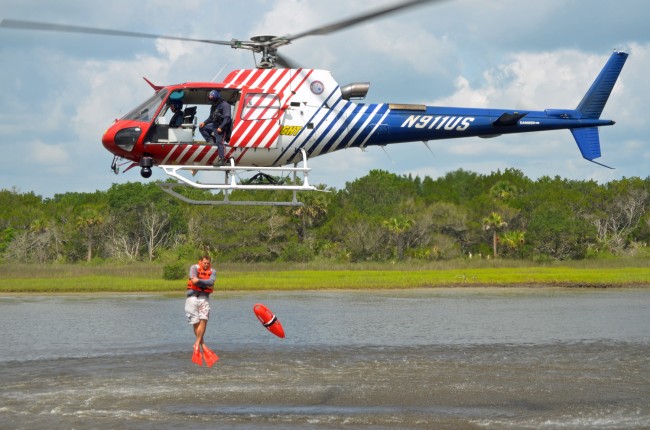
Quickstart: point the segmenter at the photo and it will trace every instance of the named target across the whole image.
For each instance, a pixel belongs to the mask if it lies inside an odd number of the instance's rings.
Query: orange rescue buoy
[[[253,308],[254,312],[264,327],[265,327],[272,333],[281,338],[285,338],[285,334],[282,326],[280,322],[277,318],[265,305],[261,304],[255,304]]]

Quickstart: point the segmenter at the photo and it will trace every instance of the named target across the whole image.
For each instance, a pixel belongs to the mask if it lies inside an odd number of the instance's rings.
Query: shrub
[[[282,251],[280,257],[280,261],[291,262],[307,262],[311,261],[314,257],[314,253],[312,249],[307,245],[294,243],[289,243]]]
[[[188,270],[185,264],[179,262],[176,262],[165,265],[163,268],[163,279],[168,280],[180,280],[188,277]]]

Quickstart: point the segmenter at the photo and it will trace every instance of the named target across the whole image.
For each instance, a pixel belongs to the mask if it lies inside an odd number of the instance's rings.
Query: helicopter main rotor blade
[[[235,49],[246,49],[263,55],[259,67],[273,67],[277,63],[284,67],[291,68],[298,67],[285,57],[277,55],[278,49],[296,39],[312,35],[325,35],[398,11],[432,2],[440,2],[444,0],[407,0],[393,5],[385,7],[331,24],[315,28],[304,32],[282,37],[266,36],[253,37],[249,40],[241,40],[233,39],[229,41],[193,38],[108,29],[61,24],[10,19],[4,19],[0,21],[0,27],[16,29],[76,33],[141,38],[162,39],[195,42],[229,46]]]
[[[288,69],[297,69],[301,67],[297,64],[292,60],[291,60],[287,57],[278,53],[277,55],[276,53],[276,63],[282,67]]]
[[[104,29],[88,27],[48,23],[9,19],[3,19],[0,23],[0,27],[30,30],[64,32],[90,34],[144,38],[162,39],[197,42],[231,46],[237,44],[237,41],[225,41],[202,39],[198,39],[182,37],[161,35],[127,31]]]
[[[309,30],[304,32],[277,38],[278,44],[282,45],[302,37],[314,35],[326,35],[361,23],[370,20],[395,12],[434,1],[439,2],[443,0],[410,0],[379,9],[337,22]]]

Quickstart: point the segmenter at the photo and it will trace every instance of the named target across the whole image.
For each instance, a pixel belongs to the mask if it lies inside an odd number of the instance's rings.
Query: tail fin
[[[586,128],[573,128],[571,131],[583,157],[584,158],[596,164],[612,169],[612,167],[593,161],[595,158],[599,158],[601,155],[598,127],[588,127]]]
[[[581,115],[581,119],[599,119],[602,112],[617,79],[623,67],[628,56],[626,52],[613,52],[608,61],[581,101],[576,109]]]
[[[584,120],[598,120],[601,114],[628,56],[626,52],[613,52],[608,61],[579,104],[576,109],[577,117]],[[592,160],[601,156],[599,133],[597,126],[582,128],[573,128],[571,131],[583,157],[588,160],[600,165],[612,169],[610,167]],[[608,125],[614,124],[612,120]]]

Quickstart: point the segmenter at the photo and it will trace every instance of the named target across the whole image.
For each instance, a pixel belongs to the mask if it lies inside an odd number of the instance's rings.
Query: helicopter
[[[207,204],[299,206],[296,192],[318,190],[309,181],[309,159],[348,148],[362,148],[409,142],[470,137],[493,138],[499,135],[566,129],[570,130],[583,158],[605,167],[595,160],[601,156],[598,127],[614,125],[615,121],[599,118],[628,56],[626,52],[614,51],[576,108],[556,109],[552,108],[539,111],[512,109],[446,107],[399,103],[363,103],[370,87],[370,82],[354,82],[341,86],[329,71],[300,67],[278,52],[280,48],[307,36],[325,35],[380,17],[436,0],[410,0],[299,33],[282,36],[261,35],[245,40],[210,40],[8,19],[0,21],[0,27],[17,29],[177,40],[213,44],[248,50],[261,57],[255,68],[233,70],[220,82],[191,82],[169,85],[157,85],[144,78],[154,91],[152,96],[110,125],[102,137],[102,145],[114,155],[111,168],[117,175],[121,166],[128,165],[124,171],[139,167],[142,178],[149,178],[155,166],[177,181],[159,183],[164,191],[188,203]],[[212,102],[208,96],[214,91],[231,106],[231,133],[224,137],[226,164],[217,163],[218,150],[197,132],[200,112],[208,110]],[[228,197],[233,190],[287,190],[293,192],[293,199],[287,202],[233,201]],[[175,191],[178,185],[221,192],[222,200],[197,201]],[[169,127],[172,101],[182,101],[183,119],[181,127]],[[290,173],[290,181],[278,180],[277,173]],[[215,171],[223,173],[223,181],[213,179]],[[253,172],[252,178],[243,180],[239,174]]]

